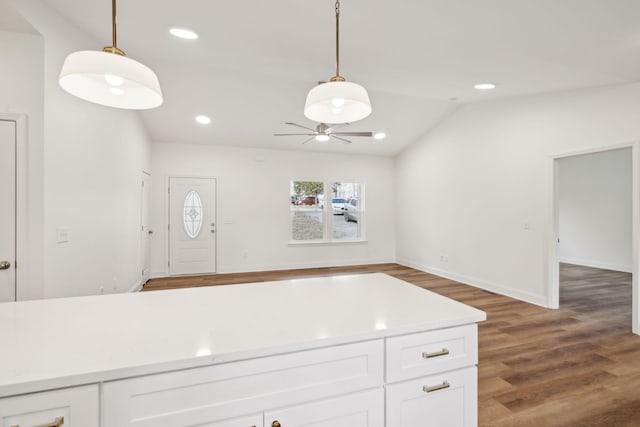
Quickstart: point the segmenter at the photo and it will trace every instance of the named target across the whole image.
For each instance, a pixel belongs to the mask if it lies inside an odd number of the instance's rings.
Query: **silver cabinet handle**
[[[433,386],[426,386],[428,385],[423,386],[423,391],[426,393],[434,392],[440,390],[445,389],[450,387],[450,385],[447,381],[443,381],[443,382],[444,383]]]
[[[450,353],[448,349],[447,348],[443,348],[441,351],[433,352],[432,353],[424,352],[422,353],[422,357],[426,359],[431,358],[447,355]]]
[[[11,267],[11,263],[7,261],[1,261],[0,264],[0,270],[7,270]]]

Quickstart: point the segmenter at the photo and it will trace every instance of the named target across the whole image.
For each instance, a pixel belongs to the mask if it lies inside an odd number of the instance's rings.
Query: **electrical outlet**
[[[242,255],[243,259],[248,259],[248,251],[246,250],[244,250]]]
[[[100,294],[104,294],[104,287],[102,286],[99,287],[99,292]]]

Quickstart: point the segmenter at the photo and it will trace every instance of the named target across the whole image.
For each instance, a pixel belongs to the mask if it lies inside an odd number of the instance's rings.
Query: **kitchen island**
[[[81,427],[168,426],[246,427],[341,426],[348,427],[477,426],[477,323],[486,319],[484,312],[380,273],[139,293],[43,300],[0,304],[0,419],[4,426],[58,425]]]

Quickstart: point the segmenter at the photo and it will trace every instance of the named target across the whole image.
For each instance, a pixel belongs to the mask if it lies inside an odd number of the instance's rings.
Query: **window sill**
[[[320,246],[325,245],[332,246],[337,245],[337,246],[341,245],[360,244],[367,244],[369,240],[363,239],[358,240],[342,240],[320,241],[289,241],[288,244],[290,246]]]

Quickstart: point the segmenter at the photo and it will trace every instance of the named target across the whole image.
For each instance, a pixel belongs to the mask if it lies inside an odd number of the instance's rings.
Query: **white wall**
[[[398,156],[396,164],[399,213],[397,219],[397,259],[405,264],[491,290],[542,305],[548,305],[548,288],[547,253],[552,238],[553,155],[640,140],[640,85],[636,84],[518,98],[466,105],[431,132]]]
[[[30,297],[53,297],[95,294],[103,287],[105,292],[123,292],[138,284],[141,275],[140,236],[140,171],[150,169],[150,141],[137,113],[98,106],[78,99],[64,92],[57,84],[58,74],[66,55],[76,50],[101,48],[102,44],[91,39],[39,0],[21,0],[15,3],[16,8],[44,37],[44,148],[43,153],[44,175],[44,232],[33,238],[40,240],[43,252],[44,276],[42,293]],[[66,243],[56,244],[56,231],[58,227],[68,228],[70,241]]]
[[[395,260],[394,219],[397,208],[394,195],[395,183],[394,161],[391,157],[353,156],[286,151],[232,148],[226,147],[163,143],[154,143],[152,151],[153,185],[153,209],[152,276],[166,276],[167,220],[167,176],[206,176],[218,178],[218,273],[233,272],[390,262]],[[366,189],[366,243],[298,245],[290,245],[290,192],[289,182],[294,179],[353,182],[365,183]],[[244,250],[249,254],[243,258]]]
[[[632,176],[631,149],[628,148],[562,158],[558,160],[559,230],[559,258],[561,262],[620,271],[631,272],[632,250]]]
[[[42,234],[44,209],[43,202],[43,101],[44,94],[43,81],[43,58],[44,46],[43,39],[40,35],[0,31],[0,57],[2,61],[0,68],[0,112],[27,115],[27,145],[26,184],[26,195],[28,210],[26,214],[19,212],[20,219],[28,229],[27,242],[18,242],[27,246],[26,259],[19,260],[28,273],[19,277],[18,299],[37,298],[43,294]],[[20,171],[20,177],[24,176]]]

